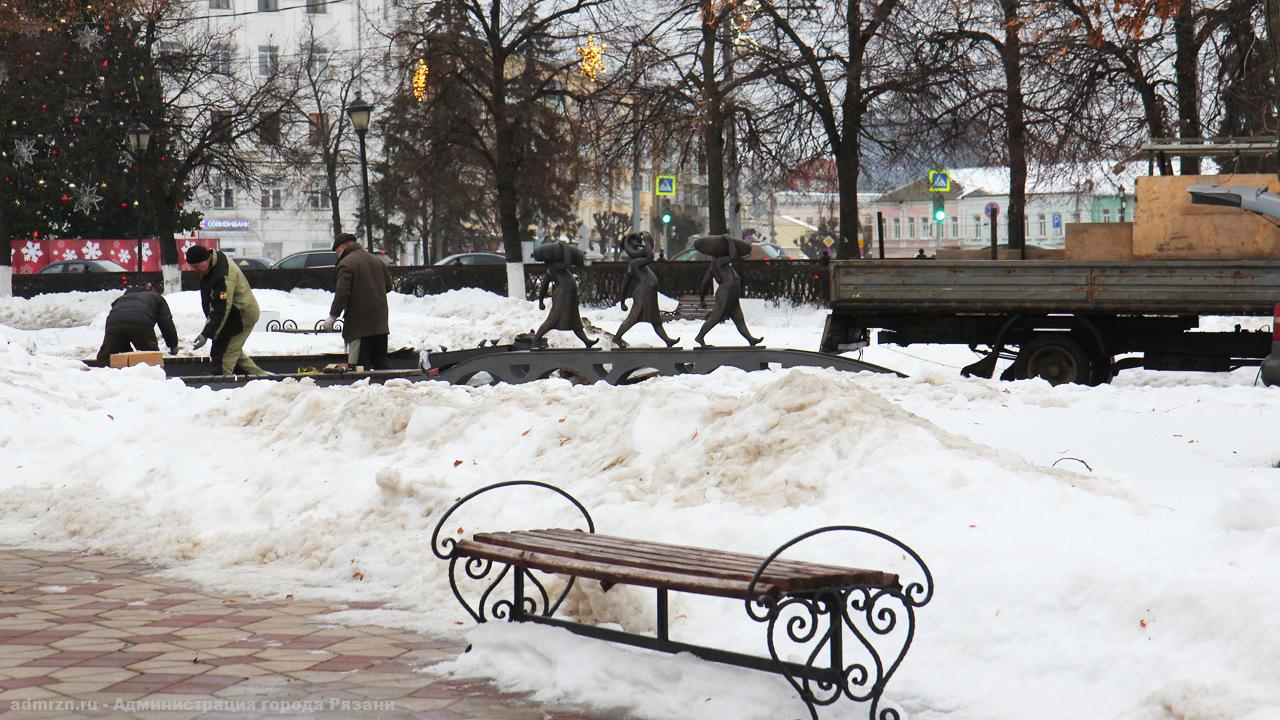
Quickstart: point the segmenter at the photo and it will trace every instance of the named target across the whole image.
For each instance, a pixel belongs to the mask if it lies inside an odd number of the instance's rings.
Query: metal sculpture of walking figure
[[[694,244],[695,249],[714,258],[700,286],[699,299],[701,307],[706,308],[705,299],[713,278],[717,284],[715,295],[715,305],[695,338],[699,346],[706,347],[705,337],[711,329],[726,319],[731,319],[739,332],[753,347],[763,342],[763,338],[753,337],[748,330],[740,304],[742,293],[742,279],[731,264],[744,258],[750,254],[751,246],[744,241],[725,235],[710,235],[699,238]]]
[[[676,345],[680,338],[672,339],[665,333],[658,304],[658,278],[649,266],[654,260],[653,239],[649,232],[629,233],[623,240],[624,251],[631,258],[623,284],[620,301],[621,308],[627,311],[626,296],[630,291],[632,304],[629,314],[614,335],[614,342],[621,348],[628,347],[621,337],[635,324],[642,322],[650,323],[658,336],[669,348]]]
[[[535,346],[550,329],[572,331],[588,348],[593,347],[598,341],[587,336],[580,315],[577,284],[569,266],[583,266],[584,255],[576,246],[558,242],[551,242],[538,246],[533,253],[534,259],[547,264],[547,272],[540,281],[538,292],[538,305],[540,310],[546,308],[544,303],[549,283],[554,285],[551,293],[552,305],[548,317],[534,335],[533,339]]]

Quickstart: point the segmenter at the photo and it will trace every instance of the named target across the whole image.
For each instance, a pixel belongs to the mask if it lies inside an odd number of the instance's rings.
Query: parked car
[[[67,273],[100,272],[128,272],[127,269],[114,262],[107,260],[70,260],[55,262],[39,270],[37,274]]]
[[[243,270],[261,270],[272,268],[272,263],[269,259],[253,257],[236,257],[232,259],[238,267]]]
[[[435,266],[465,266],[488,265],[501,265],[506,263],[505,255],[488,252],[469,252],[450,255],[434,263]]]
[[[337,265],[338,253],[330,250],[308,250],[291,254],[283,258],[272,265],[272,269],[298,269],[322,267],[333,267]]]
[[[771,243],[754,243],[750,255],[745,259],[750,260],[783,260],[788,259],[787,254],[778,245]],[[670,259],[676,261],[710,261],[711,257],[704,254],[691,247]]]
[[[339,258],[339,253],[331,250],[308,250],[294,253],[278,261],[270,267],[274,269],[297,269],[327,267],[335,267]],[[373,255],[389,265],[394,265],[392,258],[382,251],[372,251]]]

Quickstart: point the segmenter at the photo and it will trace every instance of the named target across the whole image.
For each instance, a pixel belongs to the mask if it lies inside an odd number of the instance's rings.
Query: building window
[[[982,231],[982,219],[980,215],[972,215],[973,223],[973,235],[976,240],[981,240],[983,236]]]
[[[281,209],[282,205],[282,188],[281,181],[277,179],[269,179],[263,181],[260,196],[260,207],[264,209]]]
[[[277,0],[258,0],[258,12],[274,12],[278,10],[278,4]]]
[[[1111,212],[1110,208],[1103,208],[1101,214],[1101,221],[1104,223],[1111,223]]]
[[[209,131],[210,139],[215,142],[226,143],[232,140],[233,119],[231,111],[215,109],[211,110],[210,128]]]
[[[932,225],[928,217],[920,217],[921,234],[921,238],[927,238],[932,237]]]
[[[322,209],[328,209],[330,206],[330,199],[327,188],[327,184],[324,178],[313,178],[308,181],[308,185],[306,193],[306,204],[308,208],[317,210]]]
[[[265,76],[276,73],[278,69],[278,48],[273,45],[258,46],[258,69],[260,75]]]
[[[320,76],[327,68],[330,54],[327,48],[319,45],[313,45],[310,50],[308,61],[309,71],[311,76],[316,77]]]
[[[1037,216],[1038,224],[1038,237],[1048,237],[1046,214],[1040,214]]]
[[[280,144],[282,139],[281,124],[281,117],[279,113],[275,113],[262,116],[260,121],[258,131],[259,138],[263,144],[271,146],[276,146]]]
[[[182,48],[179,43],[171,41],[162,41],[157,44],[158,54],[161,57],[172,57],[177,55],[181,52]]]
[[[915,239],[916,235],[916,227],[915,223],[914,218],[907,218],[906,221],[908,236],[907,234],[908,239]]]
[[[309,113],[309,143],[315,146],[321,146],[327,142],[329,133],[329,122],[327,113]]]
[[[960,239],[960,232],[958,216],[954,214],[951,218],[951,235],[953,239]]]
[[[212,73],[230,74],[231,70],[231,63],[232,51],[230,47],[225,45],[218,45],[213,47],[210,54],[211,66]]]
[[[309,14],[323,14],[327,13],[327,0],[307,0],[306,11]]]
[[[220,177],[218,183],[213,192],[213,208],[229,209],[235,207],[235,192],[234,185],[230,179],[225,177]]]
[[[902,239],[901,219],[899,218],[893,218],[893,239]]]
[[[227,10],[231,9],[231,0],[209,0],[209,9],[222,9]]]

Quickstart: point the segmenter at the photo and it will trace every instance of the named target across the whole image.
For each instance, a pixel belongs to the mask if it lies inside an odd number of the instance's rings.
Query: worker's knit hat
[[[211,256],[208,249],[199,245],[193,245],[186,250],[185,258],[187,263],[191,265],[209,260]]]

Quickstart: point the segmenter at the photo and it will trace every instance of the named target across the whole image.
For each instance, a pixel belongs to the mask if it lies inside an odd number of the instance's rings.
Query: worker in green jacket
[[[212,338],[211,358],[215,371],[222,375],[242,374],[260,376],[269,374],[256,365],[243,351],[244,344],[259,318],[259,307],[247,280],[239,268],[221,251],[211,251],[199,245],[188,248],[185,259],[200,275],[200,290],[201,304],[208,321],[193,343],[193,347],[199,349]]]

